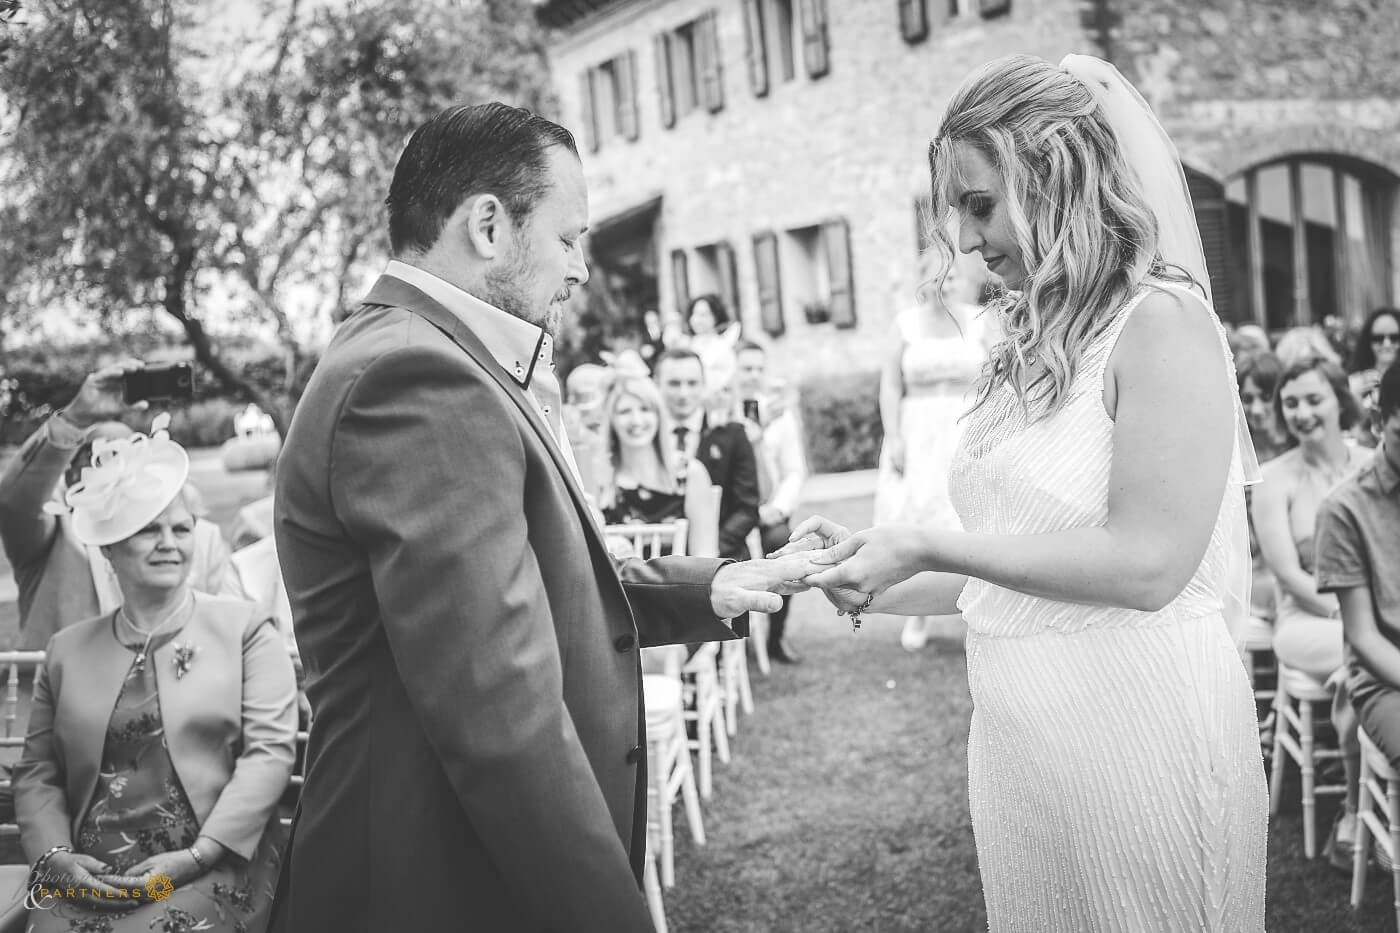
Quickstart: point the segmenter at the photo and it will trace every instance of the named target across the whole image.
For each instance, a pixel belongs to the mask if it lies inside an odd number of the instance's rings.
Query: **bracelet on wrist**
[[[208,863],[195,846],[190,846],[188,850],[192,856],[198,867],[202,871],[208,871],[209,867]]]
[[[59,852],[67,852],[71,853],[73,850],[71,846],[66,844],[60,844],[52,847],[37,859],[33,868],[34,875],[42,874],[51,858]]]

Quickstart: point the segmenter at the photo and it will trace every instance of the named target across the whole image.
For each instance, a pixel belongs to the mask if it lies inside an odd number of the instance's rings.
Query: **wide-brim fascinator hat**
[[[176,498],[187,481],[190,465],[188,453],[168,436],[169,414],[162,414],[153,422],[151,436],[137,433],[121,438],[98,438],[93,441],[91,465],[82,470],[79,480],[66,490],[63,505],[50,510],[71,513],[73,533],[83,544],[100,547],[116,543],[131,537],[160,515]]]

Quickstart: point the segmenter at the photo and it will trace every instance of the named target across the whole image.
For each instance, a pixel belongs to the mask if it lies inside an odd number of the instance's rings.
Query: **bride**
[[[969,741],[970,808],[992,931],[1180,930],[1258,933],[1263,930],[1267,797],[1251,689],[1229,628],[1246,611],[1249,562],[1242,488],[1257,472],[1234,392],[1233,365],[1222,329],[1209,304],[1208,280],[1180,163],[1147,105],[1110,64],[1072,55],[1060,67],[1023,55],[986,64],[958,89],[929,152],[935,203],[957,212],[957,249],[977,252],[1012,292],[1000,313],[1005,339],[993,350],[950,472],[949,490],[966,532],[888,524],[854,534],[820,517],[798,526],[788,551],[819,537],[828,569],[808,578],[857,621],[865,610],[909,615],[963,612],[969,627],[966,655],[973,710]]]

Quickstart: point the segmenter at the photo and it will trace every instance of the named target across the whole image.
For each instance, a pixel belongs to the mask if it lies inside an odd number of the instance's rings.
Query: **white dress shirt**
[[[384,273],[414,286],[447,309],[479,338],[497,362],[534,403],[547,424],[575,479],[583,490],[584,484],[562,421],[562,397],[552,358],[554,342],[552,337],[540,327],[505,312],[426,271],[399,260],[391,260]]]

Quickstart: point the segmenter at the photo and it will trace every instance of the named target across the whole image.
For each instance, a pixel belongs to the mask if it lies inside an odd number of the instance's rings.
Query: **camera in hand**
[[[147,366],[142,369],[128,372],[123,376],[125,400],[129,404],[145,400],[189,401],[193,399],[194,387],[193,366],[186,362]]]

